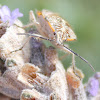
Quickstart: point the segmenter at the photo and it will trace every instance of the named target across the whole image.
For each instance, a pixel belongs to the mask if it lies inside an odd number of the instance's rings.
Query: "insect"
[[[59,48],[72,54],[73,54],[72,61],[73,59],[72,63],[73,61],[73,66],[76,66],[74,64],[74,55],[78,56],[78,57],[84,61],[91,67],[93,71],[95,71],[91,64],[85,59],[73,51],[63,44],[64,41],[73,41],[77,39],[76,35],[75,34],[70,26],[67,21],[66,21],[61,17],[57,14],[47,10],[43,10],[41,11],[37,11],[37,19],[36,19],[34,14],[33,11],[30,11],[30,18],[31,22],[29,26],[34,25],[35,25],[40,34],[41,35],[35,34],[31,34],[29,33],[25,35],[27,35],[35,37],[37,37],[47,40],[51,41],[53,45],[54,44],[57,48]],[[26,34],[22,34],[20,35],[24,35]],[[75,69],[74,67],[72,68]]]

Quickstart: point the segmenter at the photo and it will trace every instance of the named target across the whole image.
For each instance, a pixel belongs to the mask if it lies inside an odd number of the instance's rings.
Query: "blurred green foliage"
[[[100,41],[100,0],[0,0],[0,4],[2,5],[6,5],[12,10],[16,8],[19,8],[22,13],[24,14],[24,17],[22,18],[21,19],[24,24],[27,24],[29,21],[29,12],[30,10],[34,10],[35,12],[36,8],[38,10],[47,9],[57,13],[69,22],[77,36],[77,41],[73,42],[68,42],[70,48],[85,58],[93,65],[96,70],[96,71],[100,71],[100,66],[99,68],[100,62]],[[77,56],[76,59],[76,66],[82,70],[85,75],[84,83],[90,76],[94,74],[94,73],[85,62],[81,61]],[[71,56],[67,56],[66,58],[62,60],[63,63],[66,69],[68,67],[71,65]],[[65,54],[61,51],[59,51],[59,55],[63,55]]]

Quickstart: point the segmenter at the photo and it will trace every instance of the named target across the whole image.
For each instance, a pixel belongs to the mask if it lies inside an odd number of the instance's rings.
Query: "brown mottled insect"
[[[46,10],[42,10],[42,12],[38,11],[37,14],[37,19],[40,24],[41,28],[41,29],[46,37],[47,37],[53,40],[58,44],[62,44],[64,40],[65,41],[71,41],[76,40],[76,36],[72,29],[71,28],[67,21],[66,21],[56,14]]]
[[[35,17],[33,11],[30,11],[30,18],[32,23],[29,25],[35,25],[40,34],[41,35],[33,34],[25,34],[27,35],[35,37],[37,37],[47,40],[51,41],[55,46],[63,50],[71,53],[77,56],[87,63],[87,65],[88,63],[90,67],[94,70],[94,69],[90,63],[82,57],[73,51],[63,44],[64,41],[72,41],[77,39],[76,35],[75,34],[71,28],[67,21],[66,21],[57,14],[47,10],[43,10],[41,11],[37,11],[37,20]]]

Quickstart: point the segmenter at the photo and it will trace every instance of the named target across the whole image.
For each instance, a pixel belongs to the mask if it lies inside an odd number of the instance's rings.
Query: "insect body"
[[[71,41],[76,40],[76,35],[75,34],[68,23],[58,15],[49,11],[45,10],[42,10],[42,12],[38,11],[37,14],[37,19],[40,24],[41,28],[45,35],[47,37],[51,39],[56,40],[54,41],[58,44],[62,44],[64,40],[65,41]]]
[[[51,41],[56,47],[68,52],[72,54],[73,54],[73,59],[75,54],[77,56],[84,61],[91,67],[93,71],[95,71],[91,64],[85,59],[73,51],[63,44],[64,41],[72,41],[77,39],[76,35],[75,34],[71,28],[67,21],[66,21],[57,14],[54,13],[47,10],[43,10],[41,11],[37,11],[37,20],[35,17],[33,11],[30,11],[30,16],[31,24],[29,25],[35,25],[40,34],[40,35],[35,34],[25,34],[31,36],[36,37],[38,37],[43,39]],[[74,65],[75,66],[74,62],[72,59],[73,67]],[[21,35],[26,35],[22,34]],[[72,68],[75,69],[74,67]]]

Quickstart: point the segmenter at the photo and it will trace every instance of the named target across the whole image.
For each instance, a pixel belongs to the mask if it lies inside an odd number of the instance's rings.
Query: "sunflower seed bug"
[[[23,35],[27,35],[33,37],[39,37],[39,38],[51,41],[56,47],[61,49],[72,54],[72,55],[74,58],[73,54],[74,55],[78,56],[81,60],[85,61],[92,69],[94,72],[95,70],[91,64],[85,59],[73,51],[63,44],[64,41],[73,41],[77,39],[76,35],[75,34],[71,28],[67,21],[66,21],[57,14],[47,10],[43,10],[41,11],[37,11],[37,21],[33,12],[34,11],[30,11],[30,14],[31,24],[26,27],[28,27],[32,25],[36,26],[37,30],[39,31],[40,35],[36,34],[32,34],[28,33],[27,34],[21,33],[18,34]],[[75,64],[73,63],[75,59],[72,59],[73,69],[74,73],[75,71]]]

